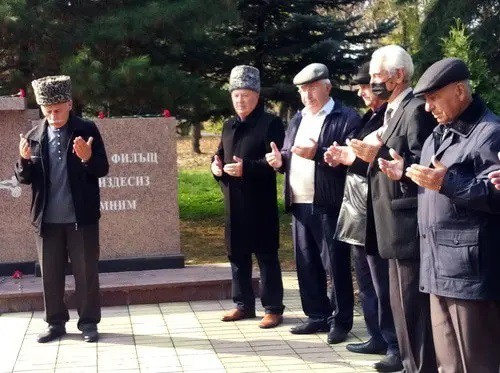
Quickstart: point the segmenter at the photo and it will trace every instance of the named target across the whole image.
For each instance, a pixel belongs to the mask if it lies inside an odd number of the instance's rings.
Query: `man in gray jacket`
[[[500,240],[498,233],[500,225],[500,197],[487,175],[498,168],[497,154],[500,149],[500,122],[498,117],[488,109],[479,96],[472,94],[469,82],[469,70],[463,61],[456,58],[447,58],[437,62],[427,69],[420,79],[414,90],[415,95],[425,97],[427,111],[431,112],[440,124],[424,144],[420,164],[413,164],[406,169],[406,176],[419,185],[418,215],[421,256],[420,291],[430,294],[432,328],[439,372],[473,372],[498,373],[500,366],[500,355],[497,350],[500,343]],[[394,161],[380,161],[381,169],[390,174],[402,172],[403,167],[396,153]]]

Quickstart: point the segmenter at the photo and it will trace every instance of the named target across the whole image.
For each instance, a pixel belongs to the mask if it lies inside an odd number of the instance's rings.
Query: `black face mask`
[[[383,83],[371,83],[370,86],[371,84],[372,93],[383,100],[388,100],[392,94],[393,90],[390,91],[387,89],[386,82],[381,82]]]

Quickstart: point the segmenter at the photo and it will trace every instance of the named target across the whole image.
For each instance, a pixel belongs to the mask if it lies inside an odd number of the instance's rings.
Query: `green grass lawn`
[[[192,264],[227,261],[223,238],[224,220],[224,209],[222,192],[209,171],[193,169],[189,170],[179,169],[179,204],[181,223],[181,234],[182,250],[186,258],[187,263]],[[284,269],[294,269],[294,262],[291,235],[291,216],[283,213],[282,185],[283,175],[278,175],[278,189],[280,216],[280,258]]]

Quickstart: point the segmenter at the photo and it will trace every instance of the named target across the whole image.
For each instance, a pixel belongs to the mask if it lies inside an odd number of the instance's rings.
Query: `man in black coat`
[[[418,216],[420,236],[421,264],[420,291],[430,294],[432,328],[439,372],[474,372],[497,373],[500,368],[500,355],[497,350],[500,343],[500,250],[500,237],[497,232],[500,227],[500,193],[488,179],[488,174],[498,168],[497,154],[500,149],[500,119],[488,109],[479,96],[473,95],[469,82],[469,70],[462,60],[455,58],[446,58],[435,63],[426,70],[415,87],[415,94],[426,98],[426,110],[431,112],[440,124],[425,142],[419,164],[413,164],[407,168],[406,175],[419,185]],[[403,162],[386,162],[389,170],[398,169],[397,173],[402,173]]]
[[[328,342],[333,344],[344,341],[352,327],[353,317],[353,291],[350,267],[350,250],[347,244],[333,239],[339,211],[342,201],[346,172],[346,167],[342,165],[332,168],[324,160],[324,153],[335,141],[342,144],[360,128],[361,122],[359,115],[355,111],[330,97],[331,85],[327,66],[313,62],[296,75],[293,82],[297,85],[305,108],[297,113],[290,122],[281,152],[276,148],[266,155],[269,164],[280,172],[285,172],[285,201],[287,210],[293,213],[293,237],[300,293],[303,310],[308,317],[308,321],[291,329],[292,334],[309,334],[321,331],[329,331]],[[330,292],[327,288],[327,275],[331,281]]]
[[[391,180],[380,169],[376,158],[392,160],[391,154],[397,151],[407,165],[419,161],[422,146],[425,140],[429,136],[436,124],[434,118],[424,110],[424,102],[420,99],[414,98],[410,84],[413,73],[413,65],[411,57],[404,49],[396,45],[390,45],[375,50],[370,63],[371,84],[373,93],[387,100],[388,104],[383,127],[362,140],[353,139],[350,144],[357,156],[371,164],[368,173],[369,192],[368,205],[366,249],[368,254],[378,252],[382,258],[389,259],[390,299],[403,366],[409,372],[436,372],[436,367],[430,322],[429,305],[429,297],[419,292],[419,248],[416,213],[417,209],[417,187],[410,179]],[[388,366],[398,357],[386,355]],[[386,364],[381,363],[375,367],[380,371],[386,371]]]
[[[255,253],[260,268],[261,286],[261,301],[266,313],[258,326],[262,328],[272,328],[282,323],[283,303],[283,288],[280,263],[278,258],[279,238],[279,226],[275,172],[266,162],[265,155],[271,148],[271,142],[276,148],[283,145],[284,129],[282,121],[277,117],[264,111],[263,103],[259,103],[260,81],[259,69],[243,65],[234,67],[231,73],[229,86],[234,109],[238,115],[224,123],[221,141],[211,165],[211,171],[220,185],[224,195],[225,213],[225,242],[232,271],[232,294],[236,307],[223,316],[222,321],[233,321],[255,317],[255,298],[252,286],[252,253]]]
[[[19,147],[20,158],[16,165],[15,174],[20,183],[31,184],[33,193],[31,211],[33,224],[37,229],[36,242],[42,276],[45,311],[45,320],[49,325],[47,331],[38,336],[38,342],[45,343],[60,337],[66,333],[65,324],[70,318],[63,300],[65,287],[65,269],[69,257],[74,278],[79,319],[78,326],[85,342],[95,342],[98,338],[97,326],[101,317],[99,283],[98,275],[100,199],[98,178],[106,175],[109,167],[103,141],[95,124],[72,115],[71,82],[69,76],[49,76],[32,82],[37,101],[45,118],[41,120],[25,135],[21,135]]]
[[[388,362],[384,362],[387,371],[398,371],[402,369],[398,345],[390,303],[389,281],[388,274],[388,260],[382,258],[376,253],[367,256],[365,248],[367,206],[368,192],[367,177],[368,163],[358,158],[351,147],[333,144],[325,154],[325,161],[334,167],[340,164],[348,166],[344,196],[335,234],[336,239],[350,244],[354,260],[354,264],[364,319],[370,338],[367,342],[347,344],[346,348],[352,352],[368,354],[381,354],[386,353],[393,361],[389,366]],[[369,109],[362,118],[363,126],[354,138],[361,139],[383,126],[385,112],[387,105],[386,101],[373,94],[370,84],[369,61],[360,67],[353,81],[359,85],[358,94]]]

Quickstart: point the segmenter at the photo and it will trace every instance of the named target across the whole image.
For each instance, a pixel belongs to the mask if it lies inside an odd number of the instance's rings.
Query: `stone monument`
[[[176,123],[175,118],[152,117],[148,118],[116,118],[94,119],[104,140],[110,166],[110,174],[100,179],[101,197],[101,214],[100,231],[101,253],[100,270],[105,272],[165,268],[179,268],[184,266],[184,258],[180,251],[179,216],[177,194]],[[14,97],[0,97],[0,147],[1,151],[0,174],[0,275],[11,275],[17,268],[26,274],[35,272],[36,252],[33,234],[34,230],[30,223],[29,211],[31,199],[31,190],[29,186],[18,184],[13,171],[18,155],[19,133],[27,133],[32,121],[39,118],[39,110],[27,110],[24,98]]]

